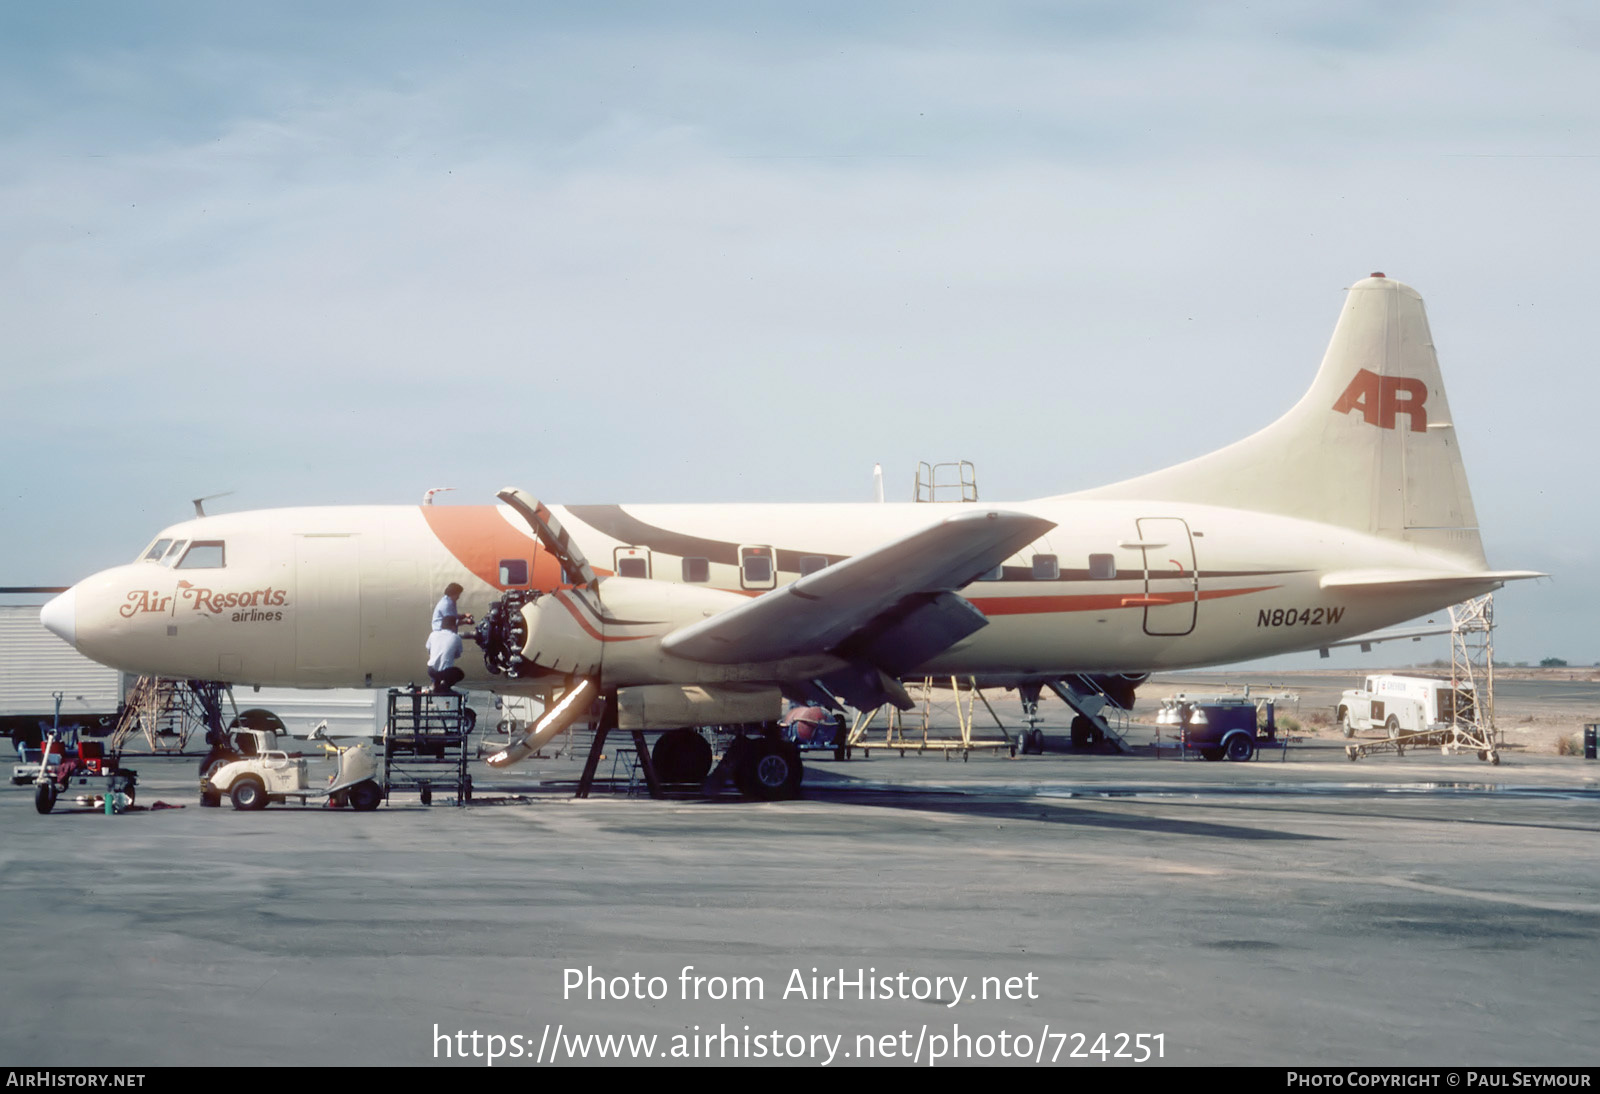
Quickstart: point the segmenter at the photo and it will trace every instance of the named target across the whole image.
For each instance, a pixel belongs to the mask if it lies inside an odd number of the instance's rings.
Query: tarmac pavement
[[[808,762],[805,800],[770,804],[566,796],[579,765],[566,758],[494,774],[475,764],[476,802],[466,809],[401,794],[374,813],[276,806],[254,813],[198,808],[192,760],[138,758],[140,806],[162,799],[183,810],[35,814],[30,787],[1,790],[0,900],[9,931],[0,1058],[14,1065],[456,1064],[514,1066],[570,1060],[831,1065],[929,1063],[1392,1065],[1595,1065],[1600,1007],[1600,766],[1571,758],[1509,756],[1501,766],[1434,754],[1349,761],[1334,743],[1240,765],[1130,756],[915,756]]]

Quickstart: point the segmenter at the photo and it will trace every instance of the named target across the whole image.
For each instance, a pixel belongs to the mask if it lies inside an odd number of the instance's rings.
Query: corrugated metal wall
[[[0,605],[0,715],[32,714],[49,715],[53,710],[53,691],[63,691],[62,714],[114,713],[127,687],[122,673],[89,660],[43,627],[39,622],[37,606]]]

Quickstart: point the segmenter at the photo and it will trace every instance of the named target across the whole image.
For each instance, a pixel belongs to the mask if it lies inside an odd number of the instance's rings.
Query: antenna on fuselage
[[[881,463],[875,463],[873,471],[874,491],[874,501],[878,503],[883,503],[885,499],[884,490],[883,475]]]
[[[455,487],[440,487],[428,489],[425,493],[423,500],[423,505],[429,505],[433,504],[433,499],[436,494],[449,491],[456,489]]]
[[[207,515],[203,509],[203,503],[207,501],[222,497],[231,495],[235,491],[228,491],[197,498],[192,500],[196,517],[204,517]]]

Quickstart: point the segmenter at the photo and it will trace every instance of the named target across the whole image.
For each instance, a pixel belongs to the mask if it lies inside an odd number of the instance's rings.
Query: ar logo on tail
[[[1426,401],[1427,387],[1421,379],[1399,376],[1380,376],[1363,367],[1357,374],[1333,406],[1334,412],[1343,413],[1359,410],[1367,424],[1390,430],[1396,429],[1396,414],[1408,415],[1410,432],[1424,432],[1427,427]]]

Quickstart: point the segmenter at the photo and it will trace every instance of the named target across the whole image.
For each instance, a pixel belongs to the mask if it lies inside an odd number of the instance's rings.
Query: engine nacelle
[[[710,686],[649,685],[623,688],[619,690],[619,728],[624,729],[667,729],[708,725],[727,725],[778,720],[782,711],[782,698],[778,688],[739,689]]]
[[[569,588],[547,593],[513,590],[491,605],[478,626],[477,637],[490,673],[517,679],[548,677],[604,677],[606,687],[683,681],[681,663],[669,669],[661,664],[660,639],[675,630],[747,601],[737,594],[707,587],[611,576],[600,579],[597,590]],[[726,672],[718,667],[709,667],[707,683],[720,682]]]

